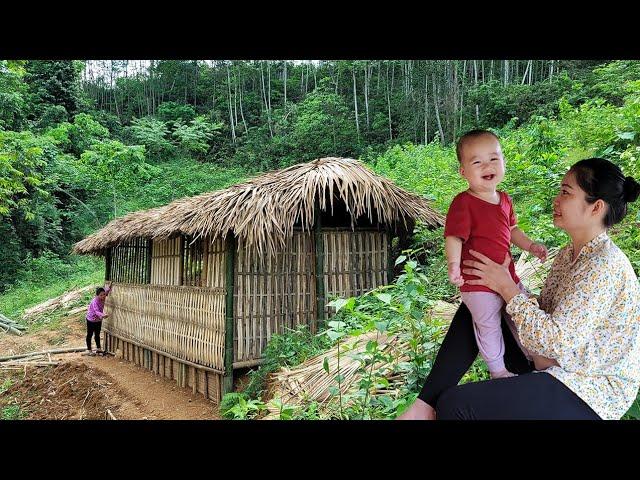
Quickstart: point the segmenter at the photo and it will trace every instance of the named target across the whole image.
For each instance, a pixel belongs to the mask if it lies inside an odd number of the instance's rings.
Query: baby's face
[[[493,136],[487,135],[482,136],[468,140],[464,146],[461,153],[461,157],[460,173],[467,181],[471,189],[478,192],[490,192],[494,191],[497,185],[504,179],[505,169],[504,159],[499,142]]]

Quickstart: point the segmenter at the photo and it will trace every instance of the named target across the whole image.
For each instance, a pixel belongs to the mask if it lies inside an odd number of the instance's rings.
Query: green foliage
[[[31,211],[32,197],[39,195],[46,195],[45,191],[40,188],[43,180],[43,170],[46,163],[47,147],[52,145],[28,132],[0,131],[0,216],[7,215],[11,209],[19,209],[27,219],[33,218],[33,212]]]
[[[149,152],[152,157],[160,157],[161,155],[171,153],[174,147],[168,139],[169,130],[165,122],[151,117],[144,117],[140,119],[133,119],[130,129],[134,140],[138,143],[146,146]]]
[[[175,129],[172,134],[173,138],[177,141],[179,148],[186,154],[190,154],[201,155],[205,153],[209,150],[209,143],[223,125],[219,123],[211,125],[204,116],[198,116],[187,125],[180,122],[176,122]]]
[[[82,65],[76,62],[67,60],[29,60],[26,65],[26,79],[31,94],[32,116],[39,118],[48,105],[58,105],[63,107],[69,115],[74,115],[83,104],[80,87],[80,77]]]
[[[565,71],[563,75],[531,85],[510,83],[506,85],[501,81],[495,80],[481,84],[470,89],[467,103],[468,107],[467,121],[473,123],[466,129],[477,128],[487,128],[506,125],[514,118],[513,126],[520,125],[535,116],[552,117],[558,114],[558,102],[561,97],[571,91],[573,83]],[[475,119],[475,105],[478,105],[479,117]]]
[[[91,285],[100,286],[104,280],[104,260],[100,258],[77,256],[72,256],[65,261],[49,252],[45,252],[40,257],[34,258],[28,256],[26,260],[19,265],[18,281],[12,284],[0,297],[0,312],[18,322],[24,310],[28,308],[51,298],[57,297],[67,291]]]
[[[325,336],[317,336],[312,334],[306,325],[298,325],[296,329],[288,329],[281,334],[273,335],[264,351],[264,361],[258,370],[250,372],[250,380],[244,392],[249,398],[257,398],[265,388],[265,383],[268,375],[284,366],[296,365],[317,354],[327,349],[333,343]]]
[[[254,418],[266,410],[265,404],[258,400],[249,399],[246,394],[231,392],[224,395],[220,404],[219,411],[224,418],[231,419],[241,420]]]
[[[351,118],[351,113],[344,100],[339,96],[321,87],[309,95],[298,105],[292,128],[293,141],[297,148],[298,162],[326,156],[353,156],[358,150],[355,125]]]
[[[90,149],[85,151],[80,158],[79,168],[93,180],[95,186],[101,184],[109,186],[113,196],[113,205],[114,217],[118,216],[117,206],[122,192],[132,189],[140,182],[150,178],[153,174],[158,172],[157,168],[146,162],[145,157],[145,147],[141,145],[126,145],[116,140],[106,140],[92,145]]]
[[[6,378],[0,386],[0,395],[4,394],[13,384],[13,380],[12,382],[11,378]]]
[[[25,74],[23,62],[0,60],[0,130],[18,130],[22,128],[26,119],[27,109],[27,103],[26,99],[28,87],[24,81],[24,74]]]
[[[176,102],[171,101],[162,103],[159,107],[157,114],[159,119],[164,122],[167,122],[172,128],[175,123],[188,123],[195,119],[196,115],[196,112],[192,106],[188,104],[180,104]]]
[[[26,414],[21,409],[19,405],[11,405],[3,408],[0,417],[0,419],[5,420],[18,420],[24,418]]]

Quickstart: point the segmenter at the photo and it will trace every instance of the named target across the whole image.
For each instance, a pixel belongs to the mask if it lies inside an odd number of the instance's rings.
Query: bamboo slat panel
[[[175,370],[180,372],[180,365],[169,357],[143,347],[137,347],[130,342],[125,341],[114,335],[110,331],[104,330],[104,344],[106,351],[110,352],[114,354],[119,354],[121,358],[131,361],[153,372],[153,373],[169,379],[174,379],[178,385],[182,385],[180,376],[176,377],[173,376],[174,369],[173,365],[176,365]],[[221,383],[222,375],[192,366],[187,366],[188,377],[185,386],[190,387],[194,393],[199,393],[208,398],[218,403],[221,399],[222,395]],[[127,352],[131,352],[133,348],[139,348],[140,352],[141,363],[137,362],[135,358],[130,358]],[[165,369],[165,365],[170,366],[169,370]]]
[[[151,284],[160,285],[181,285],[181,239],[178,237],[173,239],[157,241],[159,240],[153,240],[151,266]]]
[[[225,267],[226,263],[225,248],[225,244],[223,240],[219,238],[213,242],[209,241],[205,241],[203,273],[203,286],[225,288]]]
[[[190,236],[184,236],[183,240],[182,265],[182,276],[181,285],[190,286],[203,286],[203,271],[204,261],[205,241],[200,237],[195,239]]]
[[[150,282],[147,277],[148,265],[148,244],[146,239],[142,238],[138,238],[111,248],[111,254],[109,257],[111,264],[108,269],[110,280],[117,282],[143,284]]]
[[[225,290],[221,288],[208,288],[149,285],[116,284],[106,302],[107,312],[111,314],[106,321],[105,328],[115,335],[125,340],[130,340],[187,361],[223,371],[224,367]]]
[[[324,285],[327,302],[331,298],[337,296],[344,298],[361,295],[379,286],[387,284],[389,280],[387,267],[389,234],[383,231],[365,231],[361,230],[351,231],[325,229],[322,233],[324,244]],[[325,312],[327,318],[332,312],[333,308],[326,307]]]
[[[260,258],[255,249],[247,249],[241,242],[235,264],[234,309],[234,324],[236,329],[234,339],[234,362],[254,360],[262,357],[262,353],[273,333],[283,333],[285,328],[294,328],[300,324],[308,324],[313,332],[316,328],[314,237],[308,232],[297,231],[287,242],[284,248],[275,254]]]

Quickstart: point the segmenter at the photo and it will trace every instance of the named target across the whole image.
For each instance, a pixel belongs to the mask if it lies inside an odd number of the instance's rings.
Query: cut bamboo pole
[[[5,362],[5,361],[36,356],[40,355],[69,353],[78,352],[86,350],[86,347],[71,347],[69,348],[41,351],[15,355],[7,356],[0,357],[0,362]]]
[[[325,304],[324,271],[324,244],[322,234],[322,227],[320,203],[316,200],[314,216],[315,223],[314,228],[315,250],[315,276],[316,312],[317,310],[316,330],[318,331],[323,327],[325,320]]]
[[[226,290],[225,335],[224,372],[223,387],[223,394],[228,393],[233,391],[233,370],[234,346],[234,270],[236,247],[236,241],[232,234],[227,237],[226,256],[226,281],[225,286]]]

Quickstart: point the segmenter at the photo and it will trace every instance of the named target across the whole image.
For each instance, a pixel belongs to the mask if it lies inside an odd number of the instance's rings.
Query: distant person
[[[480,353],[487,365],[491,378],[501,378],[515,375],[505,368],[504,357],[505,347],[501,327],[501,319],[505,305],[503,298],[498,293],[483,285],[474,285],[468,281],[478,278],[461,272],[461,261],[475,259],[468,251],[475,250],[485,255],[495,262],[502,263],[506,255],[510,255],[511,243],[536,256],[542,261],[546,260],[547,250],[545,246],[532,240],[518,228],[511,198],[507,193],[497,190],[497,186],[505,177],[505,162],[497,136],[488,130],[473,130],[461,136],[456,149],[460,173],[468,182],[468,189],[460,193],[453,199],[447,214],[444,234],[449,280],[460,288],[462,301],[471,312],[475,336]],[[525,291],[515,271],[514,264],[509,262],[509,271],[513,280],[521,291]],[[511,329],[515,334],[515,325],[507,318]],[[524,354],[530,359],[529,353],[523,349]]]
[[[104,314],[104,303],[106,298],[110,293],[112,282],[110,282],[104,287],[98,287],[96,290],[96,295],[92,300],[89,306],[86,318],[87,330],[86,342],[87,346],[87,350],[86,355],[95,356],[96,354],[103,354],[100,343],[100,334],[103,319],[108,318],[108,314]],[[91,346],[92,338],[94,335],[97,348],[96,352],[94,353]]]

